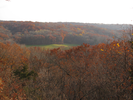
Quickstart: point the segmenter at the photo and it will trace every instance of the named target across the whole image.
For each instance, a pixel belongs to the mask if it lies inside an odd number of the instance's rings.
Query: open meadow
[[[26,45],[26,47],[41,47],[43,49],[50,49],[59,48],[59,47],[63,50],[65,50],[71,48],[75,46],[80,46],[77,44],[52,44],[48,45]]]

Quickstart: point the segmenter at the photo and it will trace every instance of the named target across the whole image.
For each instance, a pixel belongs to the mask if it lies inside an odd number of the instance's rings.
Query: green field
[[[26,47],[40,47],[46,49],[52,49],[60,47],[63,51],[64,50],[71,48],[75,46],[80,46],[77,44],[51,44],[49,45],[26,45]]]

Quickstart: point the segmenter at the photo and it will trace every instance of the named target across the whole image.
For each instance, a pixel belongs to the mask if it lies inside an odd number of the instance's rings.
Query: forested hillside
[[[133,48],[132,33],[129,34],[130,38],[130,42],[126,40],[127,36],[123,36],[123,38],[118,40],[112,37],[120,37],[122,33],[119,32],[93,26],[81,24],[76,25],[68,23],[58,23],[20,22],[2,22],[1,20],[0,25],[0,100],[133,100]],[[83,44],[66,50],[62,50],[61,48],[47,49],[47,50],[37,47],[31,47],[27,48],[24,46],[18,44],[38,44],[50,44],[54,43],[61,44],[65,43],[76,44]],[[108,43],[104,42],[107,39],[113,39]]]
[[[9,21],[1,21],[0,24],[0,33],[1,41],[4,40],[11,41],[9,42],[13,41],[20,44],[32,45],[36,45],[53,44],[61,44],[65,43],[70,44],[80,44],[87,43],[91,45],[99,44],[100,43],[104,43],[108,41],[113,40],[113,36],[114,36],[120,39],[122,35],[122,33],[118,31],[104,28],[97,27],[95,26],[82,23],[49,23],[33,22]]]

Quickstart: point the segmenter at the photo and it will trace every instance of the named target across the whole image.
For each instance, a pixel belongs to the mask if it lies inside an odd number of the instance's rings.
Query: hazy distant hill
[[[130,25],[128,24],[94,24],[90,23],[87,25],[91,25],[103,28],[114,30],[124,30],[130,28]]]
[[[13,40],[18,43],[23,44],[33,45],[56,44],[61,44],[65,43],[70,44],[80,44],[87,43],[91,45],[99,44],[100,43],[104,43],[108,41],[106,40],[111,40],[115,39],[112,37],[114,36],[120,39],[123,33],[117,30],[120,30],[120,26],[115,25],[97,24],[83,23],[65,22],[51,23],[53,22],[47,23],[37,22],[33,22],[25,21],[27,22],[19,21],[1,21],[0,24],[0,38],[7,41],[8,40]],[[8,36],[4,36],[5,33]],[[128,28],[128,25],[124,25],[127,26]],[[6,30],[8,31],[5,31]]]
[[[114,30],[124,30],[130,28],[132,26],[129,24],[108,24],[94,23],[84,23],[70,22],[66,22],[67,24],[78,25],[90,25],[88,26],[92,25],[90,26],[96,26],[97,27],[109,29]]]

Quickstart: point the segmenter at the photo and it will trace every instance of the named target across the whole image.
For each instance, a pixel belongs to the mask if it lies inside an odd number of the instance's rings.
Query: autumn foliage
[[[43,50],[37,47],[28,49],[20,46],[16,44],[8,44],[0,43],[0,98],[4,100],[6,99],[9,100],[50,100],[132,100],[132,93],[133,85],[131,84],[132,79],[131,75],[132,69],[133,51],[129,42],[121,41],[114,41],[109,44],[104,44],[104,43],[97,45],[92,46],[88,44],[84,44],[80,46],[74,47],[68,50],[63,51],[59,48],[50,50]],[[38,74],[35,81],[32,77],[29,81],[29,75],[33,76],[32,72]],[[17,70],[17,74],[13,74]]]
[[[93,45],[101,43],[105,43],[107,39],[110,40],[115,40],[112,38],[114,35],[118,38],[120,38],[122,33],[116,30],[111,30],[103,28],[100,28],[92,25],[80,23],[49,23],[33,22],[25,21],[27,22],[19,21],[1,21],[0,24],[0,33],[6,33],[6,31],[10,31],[7,33],[11,33],[11,35],[9,34],[5,34],[9,37],[7,38],[4,37],[7,41],[14,42],[21,44],[30,45],[37,45],[56,44],[64,44],[62,43],[71,44],[80,44],[87,43],[91,45]],[[0,34],[0,40],[4,39],[3,38],[3,34]]]
[[[67,23],[48,23],[18,22],[9,21],[5,22],[0,21],[0,26],[0,100],[133,100],[133,43],[132,41],[122,40],[117,40],[112,37],[113,33],[104,29],[97,28],[93,26],[84,25]],[[54,43],[62,44],[65,43],[69,43],[82,44],[82,45],[68,49],[69,50],[62,50],[61,48],[49,49],[46,50],[38,47],[33,47],[27,48],[19,44],[32,44],[36,45],[45,44],[52,44]],[[111,41],[105,43],[106,38]],[[92,45],[96,43],[98,45]],[[118,34],[115,30],[116,34]]]

